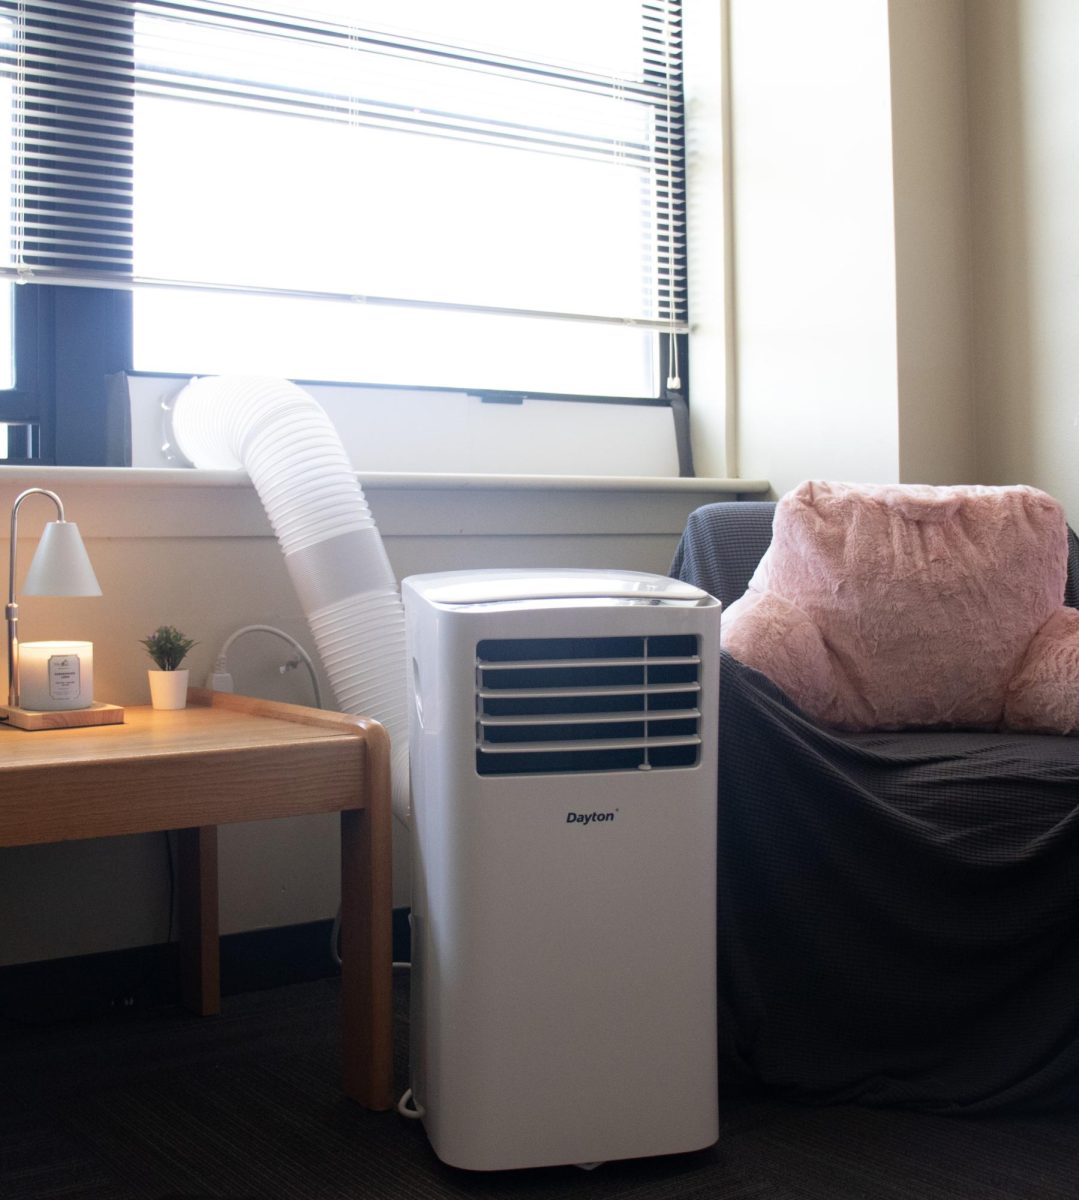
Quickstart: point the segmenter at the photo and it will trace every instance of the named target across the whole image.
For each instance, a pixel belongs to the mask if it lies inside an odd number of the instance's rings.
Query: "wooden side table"
[[[188,708],[172,712],[128,707],[124,724],[31,732],[0,727],[0,847],[139,833],[178,830],[181,989],[185,1005],[202,1015],[220,1010],[217,870],[217,825],[326,812],[340,812],[342,900],[341,929],[344,1092],[372,1110],[392,1107],[392,925],[389,739],[381,725],[370,719],[191,688]]]

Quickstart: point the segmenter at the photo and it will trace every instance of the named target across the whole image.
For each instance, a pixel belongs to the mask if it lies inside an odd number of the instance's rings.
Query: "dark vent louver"
[[[698,762],[700,742],[700,660],[696,635],[663,636],[536,639],[486,639],[477,644],[477,770],[480,775],[563,773],[690,767]]]

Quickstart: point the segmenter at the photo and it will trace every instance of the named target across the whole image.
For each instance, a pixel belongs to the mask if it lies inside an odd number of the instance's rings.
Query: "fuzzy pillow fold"
[[[869,485],[805,482],[782,498],[776,506],[772,541],[742,597],[725,611],[721,643],[737,658],[771,678],[812,718],[845,731],[910,727],[1010,728],[1061,733],[1079,731],[1079,612],[1062,607],[1067,565],[1067,526],[1061,505],[1032,487]]]

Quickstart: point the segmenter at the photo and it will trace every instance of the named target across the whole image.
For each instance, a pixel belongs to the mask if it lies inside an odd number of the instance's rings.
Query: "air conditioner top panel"
[[[707,593],[689,584],[662,576],[647,573],[613,570],[568,569],[499,569],[450,572],[411,576],[403,584],[431,603],[445,605],[470,605],[516,601],[563,599],[603,599],[692,603],[707,605],[716,603]]]

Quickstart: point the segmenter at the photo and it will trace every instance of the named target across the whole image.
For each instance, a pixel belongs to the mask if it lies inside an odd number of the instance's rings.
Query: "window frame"
[[[53,461],[55,413],[46,351],[50,325],[48,314],[42,311],[48,305],[42,289],[13,285],[12,322],[12,347],[14,371],[14,387],[0,390],[0,421],[9,424],[7,465],[24,465]]]

